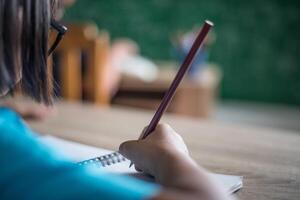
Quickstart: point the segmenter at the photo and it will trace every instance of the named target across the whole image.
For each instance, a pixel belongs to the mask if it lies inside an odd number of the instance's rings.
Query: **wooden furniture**
[[[279,130],[265,129],[242,126],[221,124],[211,121],[204,121],[181,117],[174,115],[166,115],[162,121],[169,123],[177,131],[181,134],[189,148],[192,157],[201,165],[214,172],[244,176],[244,188],[236,194],[239,198],[244,200],[263,199],[280,199],[299,200],[300,196],[300,133]],[[136,139],[144,126],[148,124],[154,112],[151,112],[118,107],[107,108],[103,108],[87,104],[86,105],[65,103],[58,103],[58,115],[43,122],[30,122],[30,125],[37,131],[43,134],[49,134],[75,141],[104,148],[117,149],[120,143],[126,140]]]
[[[214,110],[214,106],[219,84],[221,78],[219,70],[213,66],[209,66],[203,70],[198,80],[192,80],[186,77],[179,86],[175,95],[167,111],[178,114],[194,117],[209,118]],[[146,82],[134,77],[122,76],[119,90],[112,102],[115,104],[143,108],[154,110],[158,107],[165,92],[169,87],[177,71],[173,69],[161,70],[156,80],[150,82]]]
[[[58,58],[60,70],[59,69],[61,93],[63,98],[69,101],[78,101],[82,99],[84,91],[86,99],[100,105],[108,105],[110,98],[109,90],[107,82],[109,43],[109,37],[107,33],[101,32],[100,34],[95,24],[69,24],[67,33],[59,45],[57,50]],[[85,61],[83,66],[82,58],[83,52],[85,56]]]

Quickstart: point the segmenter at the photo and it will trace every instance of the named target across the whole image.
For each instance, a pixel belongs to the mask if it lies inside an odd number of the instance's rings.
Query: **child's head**
[[[48,40],[50,25],[50,21],[53,16],[53,12],[58,0],[0,0],[0,96],[5,95],[8,91],[13,90],[15,85],[19,82],[24,90],[24,93],[34,98],[35,100],[46,103],[51,103],[51,82],[48,71],[47,62]]]

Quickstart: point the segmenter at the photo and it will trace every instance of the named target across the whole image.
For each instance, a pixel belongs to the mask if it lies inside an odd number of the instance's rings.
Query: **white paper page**
[[[59,154],[68,158],[74,161],[74,162],[78,162],[94,158],[114,152],[109,150],[90,146],[74,142],[61,139],[56,137],[50,136],[44,136],[41,138],[41,142],[53,149]],[[141,178],[147,181],[151,181],[151,178],[145,176],[145,175],[138,172],[133,167],[129,168],[130,161],[126,159],[126,161],[101,168],[105,171],[109,172],[127,174],[132,175],[136,177]],[[229,193],[233,193],[240,189],[243,185],[241,176],[237,176],[218,174],[210,174],[218,181],[222,184]]]
[[[42,142],[46,145],[53,149],[58,153],[70,159],[75,162],[78,162],[86,160],[108,154],[112,153],[113,151],[105,149],[99,148],[94,147],[83,144],[65,140],[51,136],[43,136],[42,138]],[[120,173],[124,173],[128,174],[133,173],[137,173],[137,172],[134,168],[134,167],[129,168],[130,162],[130,161],[126,159],[126,161],[125,161],[111,165],[102,168],[104,171]]]

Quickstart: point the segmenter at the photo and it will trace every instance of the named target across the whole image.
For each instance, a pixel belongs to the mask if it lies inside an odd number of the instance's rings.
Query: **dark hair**
[[[52,82],[47,64],[48,39],[49,35],[50,21],[53,14],[56,3],[56,0],[0,0],[0,88],[9,87],[13,90],[13,84],[17,81],[19,72],[22,76],[20,84],[23,92],[39,102],[43,102],[49,105],[52,101]]]

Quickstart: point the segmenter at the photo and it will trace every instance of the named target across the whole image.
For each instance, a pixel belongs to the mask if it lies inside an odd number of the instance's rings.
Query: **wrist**
[[[162,163],[156,177],[157,182],[168,188],[173,188],[179,191],[186,191],[190,193],[194,193],[206,199],[223,199],[217,197],[223,197],[227,196],[221,188],[222,187],[211,178],[206,170],[198,165],[190,156],[181,152],[177,153],[168,151],[165,151],[163,158]]]
[[[191,168],[195,168],[193,169],[199,168],[195,162],[189,155],[179,151],[161,148],[158,152],[157,155],[159,156],[158,161],[158,162],[155,166],[155,176],[156,180],[162,184],[169,184],[167,183],[171,178],[173,179],[176,175],[184,173]]]

